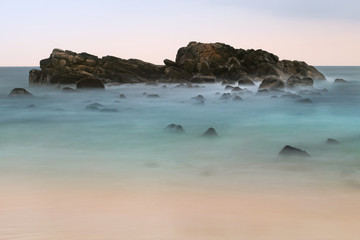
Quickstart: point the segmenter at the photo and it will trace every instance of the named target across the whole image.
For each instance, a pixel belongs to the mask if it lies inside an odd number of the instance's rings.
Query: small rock
[[[343,79],[339,78],[338,78],[334,80],[334,84],[345,84],[343,83],[347,84],[349,83],[349,82]]]
[[[114,108],[104,108],[99,111],[101,112],[109,112],[107,113],[113,112],[111,113],[115,112],[119,112],[118,109]]]
[[[296,101],[296,102],[310,104],[308,103],[313,103],[313,101],[311,99],[307,98],[303,99],[301,99]]]
[[[229,85],[228,85],[223,89],[226,90],[231,90],[235,87],[233,87]]]
[[[125,99],[127,97],[123,94],[120,94],[119,98],[121,99]]]
[[[197,100],[205,100],[205,98],[201,95],[197,95],[199,96],[193,97],[190,99]]]
[[[295,94],[289,93],[282,95],[281,98],[286,98],[297,99],[302,97],[300,96]]]
[[[158,83],[156,82],[148,82],[144,85],[149,86],[158,86]]]
[[[105,106],[101,105],[103,104],[95,103],[93,103],[87,106],[86,107],[85,109],[87,110],[94,111],[100,111],[100,108]]]
[[[221,84],[224,85],[235,85],[236,84],[235,81],[227,80],[223,80]]]
[[[185,133],[185,132],[182,126],[180,125],[175,124],[171,124],[169,125],[164,129],[168,132],[180,134],[178,133]]]
[[[64,87],[63,89],[62,87],[62,92],[72,93],[73,92],[77,92],[77,90],[70,87]]]
[[[161,97],[157,94],[150,94],[146,96],[149,98],[157,98]]]
[[[215,129],[211,127],[212,128],[207,129],[203,134],[202,137],[218,137],[218,135]]]
[[[25,89],[23,88],[14,88],[9,94],[9,96],[13,96],[32,97],[33,95]]]
[[[254,86],[255,84],[254,82],[247,77],[245,77],[243,78],[238,80],[238,85],[247,86],[245,85],[250,86]]]
[[[336,145],[334,144],[339,144],[339,143],[336,139],[328,138],[326,143],[329,144],[331,144]]]
[[[229,93],[226,93],[222,94],[223,95],[219,98],[222,100],[228,100],[231,96],[231,94]]]
[[[33,104],[29,105],[25,108],[35,108],[37,107]]]
[[[235,87],[231,90],[234,91],[240,91],[243,90],[239,87]]]
[[[297,148],[293,147],[289,145],[286,145],[279,153],[280,156],[295,157],[311,157],[307,152]]]
[[[259,87],[259,89],[281,89],[285,87],[285,83],[278,77],[274,76],[269,76],[265,78],[264,78]]]
[[[233,101],[243,101],[243,99],[239,96],[235,96],[233,99]]]

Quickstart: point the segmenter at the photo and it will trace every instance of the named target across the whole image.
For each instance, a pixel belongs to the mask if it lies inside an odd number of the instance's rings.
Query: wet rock
[[[280,156],[289,157],[311,157],[307,152],[298,148],[293,147],[289,145],[286,145],[279,153]]]
[[[9,96],[14,97],[32,97],[33,95],[25,89],[23,88],[14,88],[9,94]]]
[[[85,109],[87,110],[94,111],[100,111],[101,108],[105,106],[104,105],[97,103],[91,103],[93,104],[89,104],[88,107],[87,105]]]
[[[216,81],[216,77],[214,76],[210,76],[198,75],[194,75],[192,79],[191,80],[192,83],[215,83]]]
[[[222,100],[227,100],[231,98],[231,94],[229,93],[226,93],[222,94],[223,95],[219,98]]]
[[[233,101],[243,101],[243,99],[239,96],[235,96],[233,99]]]
[[[298,99],[302,97],[301,96],[291,93],[287,93],[287,94],[281,96],[281,98]]]
[[[32,104],[31,104],[26,107],[27,108],[36,108],[36,105]]]
[[[235,87],[228,85],[223,89],[226,90],[231,90]]]
[[[308,98],[304,98],[304,99],[297,100],[296,102],[300,103],[309,104],[313,103],[313,101],[312,100]]]
[[[337,139],[328,138],[326,142],[328,144],[333,144],[331,145],[339,144],[339,141],[335,140]]]
[[[215,129],[211,127],[212,128],[207,129],[202,135],[202,137],[218,137],[218,135]]]
[[[334,80],[334,84],[348,84],[349,82],[343,79],[339,78],[338,78]]]
[[[275,95],[271,96],[272,99],[276,99],[279,98]]]
[[[235,87],[231,90],[234,92],[237,92],[243,90],[239,87]]]
[[[109,113],[119,112],[118,109],[114,108],[104,108],[100,110],[100,112],[104,112]]]
[[[201,95],[199,95],[195,97],[190,98],[193,100],[205,100],[205,98]]]
[[[175,124],[172,124],[168,125],[165,129],[165,131],[173,133],[181,134],[185,133],[185,132],[182,126],[180,125]]]
[[[127,97],[123,94],[120,94],[119,97],[121,99],[125,99]]]
[[[242,77],[242,78],[238,80],[238,85],[241,86],[253,86],[256,84],[251,80],[250,79],[250,78],[246,76],[247,77]]]
[[[265,78],[264,78],[259,87],[259,89],[281,89],[285,87],[285,83],[278,77],[274,76],[270,76]]]
[[[234,85],[237,83],[235,81],[229,80],[223,80],[221,84],[222,85]]]
[[[84,78],[76,82],[76,85],[77,89],[105,89],[105,87],[103,83],[99,79],[95,78]]]
[[[291,76],[286,82],[286,87],[290,88],[299,87],[312,87],[314,83],[313,79],[309,77],[299,78],[301,77],[295,76]]]
[[[64,87],[63,89],[62,87],[62,92],[70,93],[77,92],[77,90],[70,87]]]
[[[161,97],[157,94],[150,94],[146,96],[149,98],[157,98]]]

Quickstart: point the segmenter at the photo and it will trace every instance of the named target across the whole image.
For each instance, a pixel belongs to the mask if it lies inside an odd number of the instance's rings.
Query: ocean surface
[[[242,234],[249,239],[289,239],[299,229],[304,232],[292,239],[336,239],[341,236],[356,240],[359,235],[360,212],[358,205],[352,205],[360,200],[360,67],[317,67],[327,76],[327,81],[316,82],[312,91],[290,90],[300,98],[283,97],[286,93],[257,94],[257,85],[238,92],[233,92],[228,100],[221,97],[225,93],[232,93],[220,84],[200,84],[195,88],[176,87],[177,84],[161,84],[152,87],[144,84],[107,86],[105,91],[63,92],[55,86],[32,87],[28,85],[28,71],[33,68],[19,67],[1,67],[0,72],[0,239],[185,239],[238,239]],[[310,158],[284,158],[277,155],[286,144],[300,148],[311,154]],[[7,97],[14,87],[24,87],[36,97],[30,98]],[[175,134],[164,130],[171,123],[181,124],[186,134]],[[244,227],[242,232],[236,232],[239,226],[232,225],[242,216],[247,216],[242,225],[251,222],[253,228]],[[208,139],[200,136],[210,127],[214,127],[220,137]],[[273,219],[279,227],[287,227],[289,234],[270,231]],[[269,214],[247,212],[251,206],[256,206]],[[349,84],[333,84],[334,78],[344,78]],[[328,138],[336,139],[340,144],[333,145],[325,144]],[[205,98],[204,103],[191,99],[201,94]],[[90,210],[102,209],[92,216],[83,215]],[[96,102],[99,110],[89,110],[88,106]],[[296,102],[305,98],[311,99],[312,103]],[[301,221],[288,226],[290,218]],[[158,94],[159,98],[149,98],[146,94]],[[297,196],[282,204],[288,198],[277,196]],[[113,224],[119,221],[127,230]],[[289,216],[273,215],[283,211]],[[198,221],[187,226],[190,218]],[[239,95],[244,101],[232,100]],[[117,209],[123,202],[127,207]],[[243,201],[244,208],[237,211]],[[180,199],[188,202],[175,203]],[[127,98],[119,98],[122,93]],[[214,210],[214,215],[208,213]]]

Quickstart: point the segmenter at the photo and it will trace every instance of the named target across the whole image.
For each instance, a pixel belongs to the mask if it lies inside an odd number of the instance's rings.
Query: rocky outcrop
[[[284,60],[280,61],[276,55],[262,50],[252,50],[236,49],[228,45],[221,43],[207,43],[191,42],[185,47],[183,47],[178,50],[175,61],[167,59],[163,60],[165,65],[157,65],[136,59],[123,59],[111,56],[106,56],[101,58],[87,53],[77,53],[66,50],[54,49],[49,58],[40,61],[40,66],[41,70],[35,69],[31,70],[29,74],[29,81],[31,85],[56,84],[73,84],[84,78],[96,78],[105,83],[133,83],[154,81],[171,82],[191,82],[207,83],[224,80],[233,81],[239,81],[239,84],[251,84],[251,81],[259,81],[270,75],[276,76],[284,80],[288,79],[291,76],[297,76],[301,78],[310,77],[316,80],[325,79],[324,75],[313,67],[306,64],[305,62]]]
[[[210,138],[214,137],[218,137],[218,135],[215,129],[211,127],[212,128],[207,129],[202,135],[202,137],[210,137]]]

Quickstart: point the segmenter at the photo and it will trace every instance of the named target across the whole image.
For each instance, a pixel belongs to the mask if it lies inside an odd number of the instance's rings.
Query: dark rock
[[[239,87],[235,87],[231,90],[235,92],[238,91],[236,92],[243,90]]]
[[[307,152],[297,148],[293,147],[289,145],[286,145],[279,153],[280,156],[293,157],[311,157]]]
[[[194,75],[192,79],[191,78],[191,82],[196,83],[215,83],[216,81],[216,77],[214,76],[208,76],[198,75]]]
[[[251,86],[255,85],[255,83],[251,80],[250,79],[247,75],[246,77],[242,77],[242,78],[238,80],[238,85],[243,86],[241,85],[248,86],[246,85]]]
[[[226,100],[230,99],[231,95],[230,93],[226,93],[222,94],[223,95],[219,98],[222,100]]]
[[[76,85],[77,89],[105,89],[105,87],[101,80],[94,78],[84,78],[76,82]]]
[[[20,97],[20,96],[23,97],[32,97],[33,95],[25,89],[23,88],[14,88],[9,94],[9,96]]]
[[[199,96],[193,97],[190,99],[197,100],[205,100],[205,98],[201,95],[197,95]]]
[[[314,83],[313,79],[309,77],[299,78],[301,77],[295,76],[291,76],[286,82],[286,87],[290,88],[297,87],[312,87]]]
[[[326,140],[328,141],[325,143],[330,144],[339,144],[339,142],[335,139],[330,138]]]
[[[36,108],[36,105],[32,104],[30,105],[29,105],[25,108]]]
[[[338,78],[334,80],[334,84],[348,84],[349,82],[343,79]]]
[[[215,129],[211,127],[212,128],[207,129],[203,134],[202,137],[218,137],[218,135]]]
[[[119,112],[118,109],[114,108],[104,108],[99,111],[101,112],[107,112],[108,113]]]
[[[125,99],[127,97],[123,94],[120,94],[119,97],[121,99]]]
[[[283,98],[297,99],[301,98],[301,96],[291,93],[287,93],[283,95],[280,97]]]
[[[259,87],[259,89],[278,89],[283,88],[285,87],[285,83],[278,77],[274,76],[271,76],[264,78]]]
[[[279,98],[275,95],[271,96],[272,99],[276,99]]]
[[[228,85],[223,89],[226,90],[231,90],[235,87],[233,87],[229,85]]]
[[[157,94],[150,94],[146,96],[149,98],[157,98],[161,97]]]
[[[77,90],[70,87],[65,87],[61,89],[63,90],[61,91],[69,93],[76,92],[77,92]]]
[[[291,76],[310,77],[315,80],[326,78],[320,72],[313,67],[306,64],[305,62],[284,60],[280,61],[278,57],[268,52],[261,50],[252,50],[236,49],[228,45],[221,43],[206,43],[190,42],[187,46],[179,49],[177,53],[175,62],[168,59],[164,60],[164,65],[157,65],[149,63],[136,59],[123,59],[111,56],[106,56],[101,58],[87,53],[77,53],[70,51],[65,51],[58,49],[54,49],[49,58],[40,61],[40,66],[41,70],[34,69],[29,72],[29,83],[33,85],[58,84],[73,84],[81,79],[90,77],[93,78],[101,79],[106,83],[138,83],[142,82],[155,81],[160,79],[168,81],[176,82],[190,81],[194,75],[198,74],[214,76],[221,79],[238,80],[244,76],[248,76],[252,79],[261,78],[261,79],[270,75],[279,76],[285,79]]]
[[[178,133],[182,134],[185,133],[185,132],[182,126],[181,125],[171,124],[169,125],[164,129],[168,132],[175,133],[180,134]]]
[[[308,104],[313,103],[313,101],[312,100],[308,98],[304,98],[304,99],[297,100],[296,102]]]
[[[160,84],[158,82],[152,81],[150,82],[148,82],[144,85],[149,86],[157,86]]]
[[[235,96],[233,99],[233,101],[243,101],[243,99],[239,96]]]
[[[178,67],[178,66],[174,61],[167,59],[166,59],[163,61],[166,66],[169,67]]]
[[[267,89],[260,89],[257,91],[257,95],[263,95],[268,94],[271,92]]]
[[[223,80],[221,84],[224,85],[234,85],[237,83],[235,81],[227,80]]]

